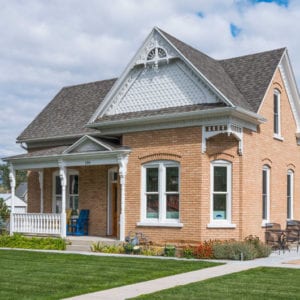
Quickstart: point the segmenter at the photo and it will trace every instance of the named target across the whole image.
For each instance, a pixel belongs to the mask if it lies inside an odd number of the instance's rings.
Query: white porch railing
[[[61,214],[43,213],[13,213],[13,232],[33,234],[59,235],[61,234]]]

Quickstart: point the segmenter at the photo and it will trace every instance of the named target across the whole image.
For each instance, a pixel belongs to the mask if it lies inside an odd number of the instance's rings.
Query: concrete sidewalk
[[[290,261],[300,261],[300,254],[293,250],[292,252],[287,251],[284,253],[274,252],[267,258],[258,259],[251,261],[226,261],[225,265],[218,266],[180,274],[134,284],[111,289],[73,297],[67,299],[80,300],[96,299],[100,300],[103,299],[118,300],[132,298],[143,294],[147,294],[174,287],[200,281],[211,278],[242,271],[262,266],[271,267],[300,268],[300,264],[289,264]]]

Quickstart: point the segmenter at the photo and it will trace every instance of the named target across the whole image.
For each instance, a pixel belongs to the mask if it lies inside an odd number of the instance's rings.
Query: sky
[[[24,152],[20,145],[15,143],[17,137],[63,86],[67,86],[116,77],[120,75],[153,27],[157,26],[203,52],[217,59],[233,57],[287,46],[298,86],[300,86],[300,0],[144,0],[46,0],[0,0],[0,101],[1,107],[0,130],[0,158]]]

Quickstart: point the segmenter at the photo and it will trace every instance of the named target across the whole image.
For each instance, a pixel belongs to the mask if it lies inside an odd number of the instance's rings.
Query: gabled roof
[[[110,115],[98,114],[101,107],[107,107],[107,102],[114,91],[121,87],[128,73],[135,67],[139,52],[143,50],[142,46],[119,79],[112,79],[63,88],[46,107],[22,133],[18,138],[19,142],[40,140],[63,137],[79,137],[87,134],[100,133],[94,128],[102,122],[113,120],[114,121],[138,118],[155,115],[164,115],[169,113],[186,112],[198,110],[212,109],[221,105],[240,108],[246,112],[257,113],[269,84],[282,58],[286,52],[284,48],[230,59],[218,60],[212,58],[158,28],[154,28],[148,39],[153,32],[159,35],[172,50],[176,59],[181,59],[199,75],[207,86],[216,93],[221,102],[211,105],[203,104],[169,107],[157,110],[149,110]]]
[[[244,96],[247,101],[250,105],[253,112],[258,112],[262,100],[265,94],[276,69],[286,49],[287,48],[280,48],[280,49],[258,53],[229,59],[221,60],[219,62],[235,84],[235,85]]]
[[[95,130],[84,126],[88,121],[116,80],[117,79],[109,79],[111,80],[106,80],[73,86],[68,87],[64,87],[33,121],[20,135],[17,139],[19,141],[65,136],[78,136],[89,133],[98,132]]]

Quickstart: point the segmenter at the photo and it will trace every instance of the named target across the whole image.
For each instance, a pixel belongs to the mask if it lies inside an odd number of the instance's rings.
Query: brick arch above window
[[[289,170],[293,170],[291,171],[295,172],[296,166],[292,163],[290,163],[286,165],[288,171]]]
[[[281,93],[283,89],[283,86],[278,82],[274,82],[273,85],[273,89],[276,90]]]
[[[263,160],[262,158],[262,164],[264,165],[268,165],[270,168],[272,165],[272,160],[268,158],[264,158]]]
[[[169,160],[177,162],[181,162],[182,158],[182,157],[180,154],[176,153],[158,152],[160,153],[151,153],[141,156],[138,157],[142,164],[144,164],[152,161],[165,160]]]
[[[216,153],[209,155],[209,157],[211,161],[218,160],[222,160],[227,161],[231,163],[232,163],[235,157],[235,156],[230,153],[222,152],[218,152],[220,153]]]

